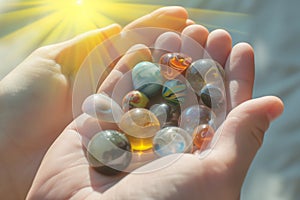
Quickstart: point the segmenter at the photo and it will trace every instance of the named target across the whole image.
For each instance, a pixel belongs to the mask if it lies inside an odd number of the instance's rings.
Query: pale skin
[[[253,50],[250,45],[242,43],[232,47],[230,35],[225,30],[216,30],[209,33],[203,26],[191,24],[184,9],[176,7],[160,9],[153,14],[139,19],[127,26],[124,30],[138,27],[151,26],[168,28],[178,31],[194,39],[206,49],[212,57],[225,67],[227,78],[225,84],[227,95],[228,109],[228,116],[222,126],[223,131],[214,149],[205,159],[201,160],[190,154],[183,155],[178,161],[166,168],[150,173],[140,175],[132,174],[109,177],[100,174],[89,167],[85,154],[81,138],[89,127],[80,127],[72,122],[71,97],[73,80],[82,59],[68,65],[68,56],[74,57],[76,47],[92,40],[94,45],[100,43],[99,32],[91,32],[67,42],[42,48],[36,51],[10,74],[0,82],[1,124],[1,129],[6,131],[1,136],[0,154],[2,163],[1,168],[1,196],[5,196],[9,199],[24,199],[35,174],[35,178],[27,198],[32,199],[139,199],[239,199],[242,184],[250,164],[262,143],[264,133],[272,120],[279,116],[283,110],[283,103],[276,97],[264,97],[256,99],[251,99],[254,79],[254,61]],[[116,64],[115,68],[98,90],[109,93],[113,84],[121,77],[125,65],[130,65],[138,62],[142,59],[149,59],[150,53],[146,46],[139,45],[134,57],[132,53],[124,57]],[[119,26],[98,30],[103,34],[110,36],[121,31]],[[152,43],[161,44],[175,35],[166,34],[158,38],[154,37]],[[174,51],[184,48],[185,44],[184,36],[180,36],[181,45],[174,47]],[[167,158],[163,158],[150,163],[157,166]],[[175,20],[171,16],[177,16],[176,23],[167,20]],[[152,20],[159,15],[163,20]],[[83,120],[89,117],[82,115]]]
[[[24,199],[42,159],[47,150],[56,138],[73,119],[71,106],[72,104],[72,90],[74,78],[82,62],[89,52],[108,37],[118,34],[121,30],[120,25],[113,25],[102,29],[95,30],[85,33],[65,42],[44,47],[38,49],[33,53],[0,82],[0,125],[1,129],[0,140],[0,156],[1,160],[0,171],[0,196],[10,199]],[[184,9],[177,7],[160,9],[133,22],[124,28],[128,30],[135,28],[148,26],[169,28],[173,30],[180,31],[185,27],[192,23],[188,18],[187,13]],[[154,42],[157,36],[149,36],[149,42]]]

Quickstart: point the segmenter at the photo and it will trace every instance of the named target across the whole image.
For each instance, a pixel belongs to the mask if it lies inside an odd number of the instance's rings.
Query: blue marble
[[[179,153],[190,153],[192,149],[192,138],[189,133],[188,133],[184,130],[178,127],[165,127],[156,133],[155,137],[153,139],[153,151],[159,156],[165,156],[170,154]]]
[[[163,82],[163,78],[160,72],[160,68],[155,64],[147,61],[143,61],[134,66],[132,70],[132,77],[134,89],[140,91],[149,97],[151,97],[157,94],[160,90],[162,86]]]

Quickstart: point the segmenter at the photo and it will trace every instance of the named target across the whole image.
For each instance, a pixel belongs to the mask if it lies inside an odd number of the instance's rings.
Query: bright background
[[[300,32],[299,14],[300,0],[208,0],[175,0],[171,1],[145,0],[109,0],[25,0],[21,1],[13,0],[0,0],[0,79],[17,65],[36,48],[68,39],[80,33],[114,23],[125,24],[164,5],[180,5],[186,7],[190,14],[190,18],[199,23],[204,25],[210,30],[221,28],[228,30],[232,35],[234,43],[245,41],[249,42],[255,49],[256,65],[256,76],[254,96],[275,95],[282,98],[286,107],[283,116],[273,123],[266,135],[264,144],[251,167],[242,190],[242,199],[287,200],[299,199],[300,195],[300,141],[299,106],[300,92],[299,88],[300,82],[300,44],[299,40]]]
[[[96,29],[114,23],[125,25],[137,18],[146,14],[160,7],[162,3],[159,1],[151,1],[151,3],[145,3],[145,1],[137,0],[126,1],[126,0],[56,0],[25,0],[21,1],[13,0],[0,0],[0,57],[3,64],[0,70],[0,79],[6,74],[36,48],[46,45],[66,40],[86,31]],[[240,27],[236,27],[232,24],[228,23],[224,26],[224,21],[230,22],[235,21],[242,21],[246,20],[250,17],[244,13],[230,12],[226,11],[189,8],[190,15],[201,16],[198,22],[205,25],[211,29],[221,27],[236,33],[245,34]],[[172,1],[172,5],[185,5],[180,1]],[[219,19],[213,23],[211,19]]]

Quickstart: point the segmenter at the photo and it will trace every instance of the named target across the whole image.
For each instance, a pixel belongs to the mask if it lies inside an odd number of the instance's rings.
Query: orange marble
[[[161,57],[159,62],[161,71],[161,75],[162,74],[164,78],[168,79],[168,80],[176,78],[179,74],[184,74],[185,70],[189,67],[192,61],[192,58],[188,56],[181,53],[168,53],[166,54],[165,54]]]
[[[214,129],[210,126],[207,124],[202,124],[198,126],[197,126],[194,131],[193,134],[193,142],[196,147],[196,148],[201,149],[206,149],[210,143],[215,133]]]

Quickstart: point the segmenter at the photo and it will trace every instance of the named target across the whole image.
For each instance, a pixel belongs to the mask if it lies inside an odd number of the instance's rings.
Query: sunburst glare
[[[66,40],[84,32],[106,26],[113,23],[117,23],[124,25],[135,19],[152,11],[160,7],[176,3],[180,3],[180,1],[174,1],[167,3],[148,4],[141,0],[62,0],[58,1],[52,0],[12,0],[10,1],[1,1],[0,8],[0,57],[4,57],[7,62],[8,67],[13,66],[18,63],[23,59],[31,52],[38,47]],[[239,13],[234,13],[219,11],[190,8],[186,8],[190,13],[190,17],[198,23],[203,24],[211,29],[220,27],[230,29],[229,31],[242,32],[234,27],[221,27],[220,24],[212,24],[210,18],[219,18],[223,20],[241,19],[245,19],[246,15]],[[14,49],[14,55],[11,55],[7,49]],[[199,18],[193,19],[193,16],[202,16]]]

